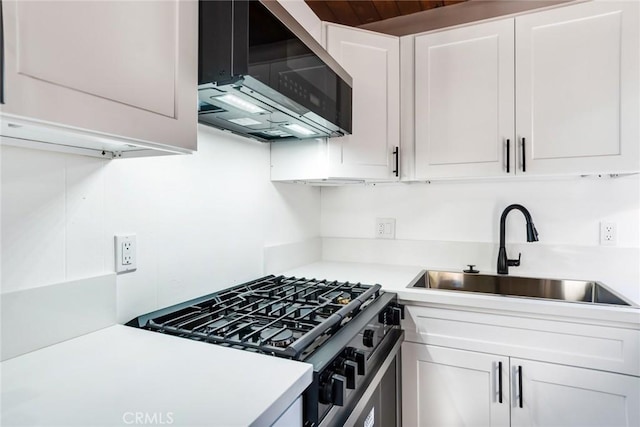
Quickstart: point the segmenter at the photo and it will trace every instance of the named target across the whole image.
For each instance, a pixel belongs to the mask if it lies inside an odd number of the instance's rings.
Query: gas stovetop
[[[188,338],[289,358],[303,360],[380,295],[380,285],[371,286],[355,283],[280,276],[266,276],[266,277],[145,315],[131,321],[129,325]]]
[[[314,370],[312,383],[303,394],[303,415],[305,427],[342,425],[388,358],[394,358],[403,335],[399,327],[403,311],[394,294],[381,291],[379,285],[279,276],[271,275],[137,317],[126,325],[219,345],[302,361],[312,364]]]

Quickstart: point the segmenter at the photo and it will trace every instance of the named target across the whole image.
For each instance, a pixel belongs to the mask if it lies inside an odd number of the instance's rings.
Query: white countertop
[[[123,326],[116,325],[2,362],[1,367],[2,426],[118,426],[135,424],[137,416],[146,416],[146,424],[170,424],[178,426],[205,426],[219,427],[271,425],[306,388],[312,381],[312,365],[179,338]],[[283,274],[301,277],[379,284],[387,291],[396,292],[401,302],[471,311],[493,311],[522,316],[545,316],[587,323],[614,324],[640,330],[640,309],[624,308],[426,289],[406,288],[422,271],[424,267],[335,262],[317,262],[283,272]]]
[[[607,324],[623,324],[634,329],[640,329],[640,309],[612,306],[535,299],[442,290],[408,287],[426,267],[343,262],[327,262],[321,261],[285,271],[281,274],[301,277],[358,282],[366,284],[380,284],[383,290],[397,293],[400,302],[433,305],[443,308],[474,310],[499,310],[506,314],[525,316],[544,316],[559,319],[581,320],[588,323]]]
[[[136,414],[147,414],[147,424],[171,424],[177,426],[267,426],[272,424],[305,389],[312,382],[312,365],[300,362],[217,346],[120,325],[116,325],[2,362],[1,367],[2,426],[115,426],[135,424]]]

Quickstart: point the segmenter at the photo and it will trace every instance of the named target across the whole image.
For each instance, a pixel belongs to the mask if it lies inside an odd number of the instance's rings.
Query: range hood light
[[[241,98],[231,94],[225,94],[225,95],[214,97],[215,99],[223,102],[234,107],[249,113],[255,114],[262,113],[267,113],[267,110],[264,109]]]
[[[301,125],[297,124],[293,123],[295,124],[291,124],[283,125],[283,127],[295,133],[300,135],[307,136],[315,135],[317,133]]]
[[[288,137],[291,136],[291,135],[281,130],[275,129],[271,130],[267,130],[263,131],[263,133],[271,136]]]
[[[260,121],[254,120],[250,118],[235,118],[233,119],[228,119],[228,121],[237,124],[241,126],[247,126],[258,125],[262,123]]]

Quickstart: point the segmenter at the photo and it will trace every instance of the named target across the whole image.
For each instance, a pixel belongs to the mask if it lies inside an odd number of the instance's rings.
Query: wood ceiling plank
[[[411,14],[413,13],[420,12],[422,9],[420,1],[398,0],[396,2],[401,15]]]
[[[330,22],[339,23],[337,18],[328,6],[326,0],[305,0],[305,2],[312,10],[320,20]]]
[[[468,0],[359,0],[337,1],[339,0],[304,0],[320,20],[337,23],[350,26],[357,26],[364,25],[395,17],[464,2]]]
[[[444,6],[444,1],[442,0],[422,0],[420,1],[422,8],[423,6],[423,10],[429,10],[437,7]]]
[[[326,2],[327,5],[338,19],[340,23],[351,26],[357,26],[363,24],[360,20],[351,6],[349,1],[342,1],[332,0]]]
[[[376,0],[373,3],[379,14],[383,20],[386,19],[398,16],[400,15],[400,11],[398,8],[396,1],[381,1]]]
[[[382,19],[375,6],[374,5],[374,1],[366,0],[360,0],[356,1],[351,1],[350,4],[354,11],[357,15],[362,23],[376,22]]]

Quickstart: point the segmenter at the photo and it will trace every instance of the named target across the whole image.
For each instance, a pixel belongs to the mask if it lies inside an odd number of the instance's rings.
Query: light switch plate
[[[135,234],[128,235],[115,235],[115,269],[117,273],[133,271],[137,269],[137,257],[136,236]]]

